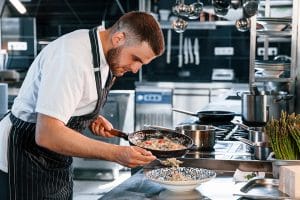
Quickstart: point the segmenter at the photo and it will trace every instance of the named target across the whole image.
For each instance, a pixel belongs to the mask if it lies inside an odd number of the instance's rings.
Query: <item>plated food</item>
[[[148,179],[154,182],[158,183],[164,187],[169,190],[178,192],[194,190],[197,187],[202,183],[210,180],[216,176],[216,174],[214,171],[202,168],[182,167],[173,168],[175,167],[171,168],[164,168],[156,169],[146,172],[145,175]]]

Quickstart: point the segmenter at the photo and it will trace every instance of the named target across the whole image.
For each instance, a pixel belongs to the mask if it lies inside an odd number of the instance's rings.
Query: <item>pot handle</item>
[[[155,125],[146,125],[148,124],[144,125],[144,128],[158,130],[166,131],[177,132],[175,130],[161,126]]]
[[[121,130],[116,129],[112,129],[111,128],[110,133],[116,136],[124,139],[128,141],[128,134],[121,131]]]

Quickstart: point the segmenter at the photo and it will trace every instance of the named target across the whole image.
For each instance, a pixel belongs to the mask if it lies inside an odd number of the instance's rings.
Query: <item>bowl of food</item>
[[[148,171],[145,174],[146,178],[147,178],[152,181],[158,183],[162,186],[171,191],[178,192],[182,192],[194,190],[196,188],[202,183],[206,182],[212,179],[216,176],[216,172],[212,170],[202,168],[184,167],[173,167],[169,168],[161,168]]]

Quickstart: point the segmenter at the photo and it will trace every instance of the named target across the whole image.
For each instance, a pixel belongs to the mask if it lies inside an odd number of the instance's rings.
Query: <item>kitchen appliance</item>
[[[212,81],[233,81],[234,77],[234,70],[232,69],[215,68],[214,68],[212,71],[212,78],[211,76]]]
[[[135,93],[135,130],[139,130],[143,129],[144,125],[147,124],[163,126],[168,127],[173,127],[172,118],[172,89],[165,88],[145,87],[137,87]]]

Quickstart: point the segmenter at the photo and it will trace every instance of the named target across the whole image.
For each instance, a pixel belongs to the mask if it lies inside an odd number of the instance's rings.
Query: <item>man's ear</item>
[[[113,34],[112,37],[112,43],[113,47],[118,47],[124,44],[125,44],[126,36],[125,38],[125,33],[123,32],[117,32]]]

